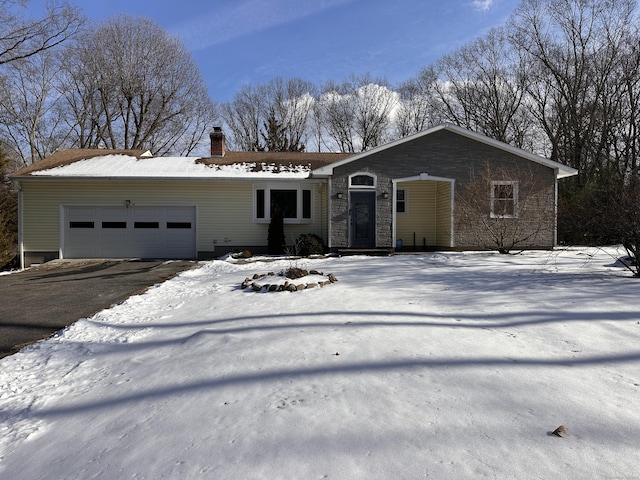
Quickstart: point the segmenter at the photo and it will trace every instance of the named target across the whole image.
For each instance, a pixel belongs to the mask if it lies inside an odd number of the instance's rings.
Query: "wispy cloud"
[[[484,12],[488,11],[494,3],[493,0],[473,0],[472,2],[472,6],[477,10]]]
[[[296,0],[273,0],[269,2],[262,0],[242,0],[233,2],[231,6],[227,6],[227,2],[219,2],[216,7],[198,14],[188,21],[171,28],[171,33],[181,38],[189,50],[196,51],[220,44],[236,38],[254,33],[316,14],[333,7],[350,2],[354,0],[317,0],[313,2],[300,2]],[[218,6],[222,3],[226,6]]]

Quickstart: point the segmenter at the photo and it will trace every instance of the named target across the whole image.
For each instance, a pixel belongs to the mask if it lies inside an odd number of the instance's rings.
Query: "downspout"
[[[23,193],[20,182],[16,180],[16,184],[18,191],[18,241],[19,247],[20,265],[20,269],[24,270],[25,266],[23,238]]]
[[[455,178],[451,183],[450,189],[451,187],[450,218],[450,248],[456,248],[455,241],[455,230],[454,232],[455,226]]]
[[[397,180],[392,178],[392,207],[391,205],[392,213],[392,239],[391,246],[395,252],[396,246],[396,239],[397,235],[396,231],[397,225],[396,226],[397,220],[397,214],[396,210],[397,200]]]
[[[323,196],[329,194],[326,192],[327,184],[323,182],[317,185],[318,190],[319,208],[320,218],[318,228],[319,229],[318,234],[319,237],[322,238],[324,233],[324,227],[326,216],[326,212],[322,212],[326,208],[327,202],[323,202]],[[328,238],[327,243],[328,245]]]
[[[332,247],[332,187],[332,177],[330,176],[327,183],[327,190],[326,194],[327,198],[327,210],[326,214],[327,228],[327,233],[328,237],[327,242],[327,246],[331,251]]]
[[[553,236],[553,248],[557,247],[558,227],[558,181],[559,169],[555,169],[554,193],[554,213]]]

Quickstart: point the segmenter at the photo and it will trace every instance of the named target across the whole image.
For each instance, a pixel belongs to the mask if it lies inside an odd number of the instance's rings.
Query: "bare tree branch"
[[[35,20],[25,18],[22,10],[26,3],[16,0],[0,0],[0,65],[24,59],[60,45],[76,35],[82,26],[84,21],[79,9],[59,1],[50,2],[47,6],[45,18]]]

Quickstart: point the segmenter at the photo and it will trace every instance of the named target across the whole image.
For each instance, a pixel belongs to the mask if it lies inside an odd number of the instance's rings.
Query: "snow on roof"
[[[271,177],[299,179],[307,178],[311,170],[309,165],[280,164],[261,162],[247,162],[227,164],[208,163],[201,161],[200,157],[146,157],[138,158],[134,156],[119,154],[110,154],[81,160],[52,168],[30,172],[30,176],[65,177],[111,177],[192,178],[252,178]]]

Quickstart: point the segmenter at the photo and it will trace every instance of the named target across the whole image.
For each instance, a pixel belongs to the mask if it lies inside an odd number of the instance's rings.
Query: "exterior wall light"
[[[342,192],[338,192],[336,196],[338,198],[336,199],[341,199],[343,198],[343,194]]]

